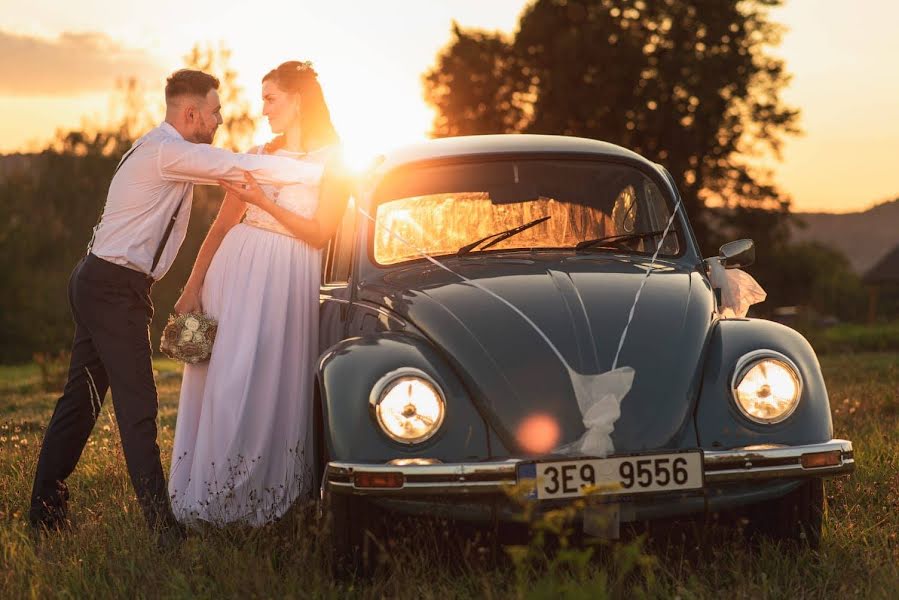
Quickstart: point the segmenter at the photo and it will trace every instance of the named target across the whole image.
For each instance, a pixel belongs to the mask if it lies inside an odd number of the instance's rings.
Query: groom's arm
[[[244,183],[244,171],[250,172],[257,181],[264,184],[285,185],[317,181],[322,171],[322,166],[304,161],[298,161],[290,158],[255,154],[241,154],[213,147],[207,144],[198,144],[178,139],[172,139],[163,141],[159,149],[159,171],[162,178],[169,181],[177,181],[201,184],[217,185],[217,180],[226,180]]]

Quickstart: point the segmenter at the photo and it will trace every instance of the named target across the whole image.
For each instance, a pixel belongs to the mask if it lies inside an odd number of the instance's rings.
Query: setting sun
[[[357,172],[366,168],[376,156],[398,146],[427,139],[434,112],[423,103],[411,106],[397,102],[390,94],[360,94],[349,81],[320,71],[323,67],[317,66],[325,95],[336,128],[341,138],[345,160],[350,168]],[[261,144],[271,139],[272,133],[266,120],[262,117],[259,121],[254,138],[254,143]],[[261,100],[254,96],[252,104],[255,114],[261,114]]]

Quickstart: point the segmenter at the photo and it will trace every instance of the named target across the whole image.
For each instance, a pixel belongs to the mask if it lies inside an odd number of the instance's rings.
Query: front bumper
[[[517,466],[523,461],[518,458],[500,461],[412,465],[329,462],[325,474],[324,486],[327,492],[394,498],[420,498],[424,496],[461,496],[491,494],[504,494],[507,489],[517,483]],[[752,446],[727,450],[703,450],[703,467],[706,486],[754,481],[831,477],[851,473],[854,469],[852,442],[833,438],[830,442],[798,446],[778,446],[774,445]],[[372,475],[380,475],[385,485],[372,485]],[[811,466],[820,459],[826,459],[827,466]]]

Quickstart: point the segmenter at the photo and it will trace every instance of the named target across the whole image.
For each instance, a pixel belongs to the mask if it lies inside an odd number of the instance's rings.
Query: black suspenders
[[[185,198],[189,192],[190,187],[182,196],[172,216],[167,225],[165,232],[155,253],[151,268],[148,276],[152,277],[152,273],[155,269],[161,257],[162,253],[170,235]]]
[[[152,273],[157,266],[175,223],[178,215],[185,199],[190,191],[189,187],[182,196],[172,216],[168,222],[163,236],[159,244],[155,253],[148,277],[152,277]],[[118,164],[113,174],[113,178],[129,157],[130,158],[143,142],[139,142],[124,155]],[[102,220],[102,214],[96,225],[93,229],[93,233],[87,249],[90,253],[96,234],[96,232]]]
[[[113,173],[113,178],[120,168],[125,163],[143,142],[140,142],[132,147],[130,150],[123,155]],[[91,252],[93,243],[94,243],[97,230],[102,222],[103,211],[101,211],[101,215],[98,219],[97,223],[92,230],[92,235],[87,248],[87,253]],[[111,188],[112,177],[109,184]]]

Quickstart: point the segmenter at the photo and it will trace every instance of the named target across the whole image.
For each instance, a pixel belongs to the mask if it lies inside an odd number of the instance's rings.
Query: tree
[[[782,28],[768,20],[768,9],[781,0],[579,0],[536,0],[524,9],[517,32],[511,37],[453,26],[451,42],[439,53],[435,66],[424,75],[426,99],[438,109],[433,131],[434,136],[519,132],[574,135],[601,139],[622,145],[666,166],[674,177],[704,251],[712,253],[723,240],[717,215],[748,216],[754,210],[773,211],[774,216],[787,214],[789,204],[770,182],[770,174],[752,166],[754,160],[768,153],[778,156],[784,135],[797,133],[798,110],[784,104],[779,94],[788,81],[783,62],[767,54],[767,48],[778,43]],[[708,211],[710,203],[728,208],[742,207],[750,212]]]
[[[839,251],[815,242],[803,242],[775,248],[765,261],[760,261],[754,271],[755,277],[768,292],[768,299],[758,312],[765,313],[778,306],[803,306],[819,315],[835,316],[842,320],[855,321],[864,319],[867,296],[859,276],[853,272],[847,258]]]
[[[246,151],[252,143],[256,125],[255,119],[251,116],[249,105],[243,94],[243,88],[237,84],[237,73],[230,65],[231,51],[221,41],[217,47],[208,43],[204,45],[196,44],[184,58],[186,68],[201,70],[217,77],[221,84],[218,90],[222,106],[223,123],[216,135],[217,145],[236,151]]]
[[[9,174],[0,186],[0,287],[4,292],[0,299],[0,328],[4,333],[4,343],[0,349],[0,362],[29,360],[34,352],[63,350],[71,343],[73,329],[66,291],[68,276],[77,261],[83,256],[94,225],[102,208],[110,175],[117,164],[121,149],[130,147],[130,141],[121,139],[117,131],[111,132],[71,132],[58,134],[57,140],[41,153],[25,157],[27,162],[21,171]]]

